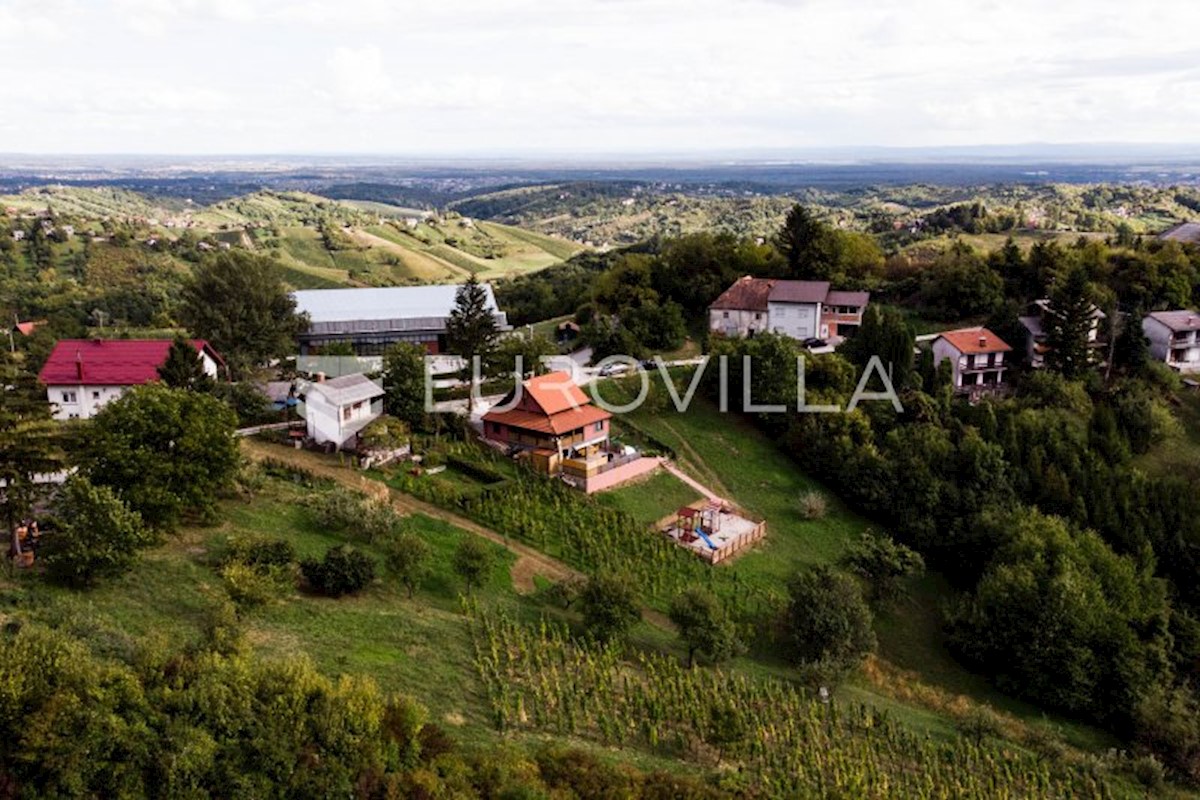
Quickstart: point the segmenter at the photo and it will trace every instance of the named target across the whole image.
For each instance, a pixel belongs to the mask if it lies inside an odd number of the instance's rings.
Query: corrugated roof
[[[1149,316],[1165,325],[1173,332],[1183,332],[1200,330],[1200,315],[1194,310],[1183,310],[1161,311],[1149,313]]]
[[[977,354],[1012,351],[1011,347],[998,336],[986,328],[979,327],[955,330],[941,333],[939,337],[946,340],[962,354]]]
[[[764,312],[768,310],[768,298],[775,280],[748,276],[743,276],[726,290],[710,305],[710,309],[723,310],[736,310],[759,311]]]
[[[316,392],[322,395],[330,405],[342,406],[375,398],[384,394],[384,390],[381,386],[362,374],[351,374],[321,382],[311,383],[306,388],[307,393]]]
[[[39,380],[45,385],[74,385],[125,386],[140,385],[158,380],[158,369],[165,361],[173,340],[169,339],[126,339],[114,340],[67,339],[58,341],[39,374]],[[190,340],[199,353],[202,349],[219,364],[224,362],[205,340]]]
[[[428,319],[446,319],[455,306],[455,300],[459,285],[429,285],[424,286],[303,290],[294,292],[298,312],[307,313],[312,323],[324,323],[371,320]],[[493,311],[498,311],[491,285],[481,284],[487,296],[487,304]]]
[[[852,291],[830,290],[823,302],[827,305],[865,307],[869,302],[870,292],[860,291]]]
[[[800,303],[825,303],[831,286],[828,281],[809,281],[779,280],[774,283],[769,295],[769,302]]]

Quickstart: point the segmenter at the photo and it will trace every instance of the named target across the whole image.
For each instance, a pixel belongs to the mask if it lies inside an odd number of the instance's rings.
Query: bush
[[[85,477],[77,475],[69,479],[64,485],[57,511],[62,523],[59,529],[46,537],[41,556],[49,574],[57,580],[78,586],[89,585],[102,578],[116,577],[128,571],[136,561],[140,550],[150,545],[154,540],[138,513],[129,509],[110,487],[94,485]]]
[[[632,626],[641,619],[639,598],[631,582],[623,577],[608,575],[597,575],[589,579],[582,589],[578,600],[583,618],[585,630],[598,641],[605,642],[623,638]]]
[[[287,540],[276,537],[254,536],[234,536],[227,541],[225,555],[223,561],[226,565],[237,564],[265,571],[270,568],[285,567],[296,561],[296,553],[292,544]]]
[[[824,518],[827,512],[827,499],[820,491],[811,490],[803,493],[800,497],[799,502],[800,515],[805,519],[810,520],[818,520]]]
[[[455,572],[464,579],[468,594],[474,587],[482,584],[492,566],[492,553],[488,545],[475,536],[471,535],[464,538],[455,553],[453,558],[452,565]]]
[[[872,627],[872,614],[854,578],[823,565],[796,574],[789,585],[790,600],[787,613],[787,627],[798,659],[804,666],[817,667],[835,674],[856,666],[866,654],[874,650],[876,642]]]
[[[239,610],[243,610],[263,606],[284,594],[294,583],[294,578],[289,565],[281,567],[258,568],[239,562],[232,562],[225,565],[220,571],[225,590]]]
[[[318,522],[322,527],[342,531],[357,523],[362,519],[367,504],[365,496],[348,489],[339,487],[312,496],[308,503],[309,507],[313,510]]]
[[[445,465],[446,461],[445,457],[439,450],[429,450],[422,455],[421,465],[425,468],[431,468]]]
[[[359,592],[375,579],[375,562],[371,557],[345,545],[339,545],[327,551],[322,562],[311,559],[301,562],[301,570],[306,580],[313,589],[332,598]]]
[[[972,741],[977,746],[981,745],[985,739],[999,737],[1002,732],[1001,720],[992,709],[985,705],[978,705],[972,707],[957,720],[956,727],[960,734]]]

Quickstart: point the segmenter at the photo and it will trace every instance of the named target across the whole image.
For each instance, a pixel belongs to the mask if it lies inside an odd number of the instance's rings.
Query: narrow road
[[[504,536],[463,516],[428,503],[389,487],[360,473],[330,462],[316,453],[271,444],[250,438],[241,441],[243,452],[251,459],[257,461],[269,459],[286,463],[332,481],[352,490],[362,492],[381,502],[388,502],[402,514],[417,513],[446,522],[501,545],[518,556],[511,569],[514,585],[518,591],[525,593],[534,591],[534,576],[539,575],[553,582],[582,577],[583,573],[535,549]]]

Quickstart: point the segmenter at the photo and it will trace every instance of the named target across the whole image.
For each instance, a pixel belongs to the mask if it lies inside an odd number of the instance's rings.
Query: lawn
[[[649,477],[596,495],[596,499],[602,504],[624,511],[641,523],[651,525],[676,510],[702,498],[696,491],[665,470],[659,469]]]

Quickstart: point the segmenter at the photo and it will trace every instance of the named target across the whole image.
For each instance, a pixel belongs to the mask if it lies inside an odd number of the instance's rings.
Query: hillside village
[[[0,580],[0,684],[17,687],[0,704],[0,734],[22,743],[20,764],[0,766],[0,786],[102,796],[142,792],[158,775],[226,796],[249,792],[241,776],[300,782],[290,749],[241,761],[299,723],[320,767],[297,795],[321,796],[378,781],[370,796],[499,796],[535,770],[547,796],[689,797],[868,796],[1189,796],[1200,784],[1200,496],[1200,250],[1172,228],[1043,237],[1019,222],[994,241],[967,232],[903,243],[923,225],[871,233],[791,202],[769,235],[702,230],[620,249],[468,216],[269,192],[202,207],[98,190],[5,198],[0,253],[9,337],[0,410],[0,480],[11,554]],[[328,705],[328,719],[288,717],[253,700],[278,682]],[[168,750],[199,765],[104,770],[168,731]],[[193,709],[238,674],[251,689],[225,722]],[[40,684],[18,681],[43,649],[77,666]],[[60,698],[105,705],[108,722],[55,710]],[[49,773],[57,755],[96,762],[82,773]],[[103,694],[118,682],[137,690],[124,709]]]

